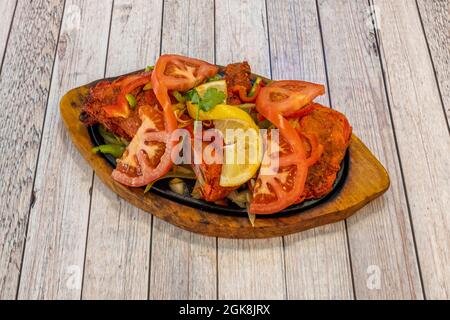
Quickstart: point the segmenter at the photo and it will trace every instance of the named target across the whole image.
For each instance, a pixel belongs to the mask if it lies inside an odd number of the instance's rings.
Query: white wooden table
[[[287,299],[322,298],[345,299],[450,299],[450,79],[449,0],[194,0],[17,0],[1,0],[0,8],[0,299],[167,299],[212,299],[221,298]],[[277,79],[303,79],[327,84],[328,95],[320,100],[347,114],[356,132],[388,169],[393,183],[388,193],[346,221],[287,237],[256,241],[208,238],[187,232],[161,221],[121,200],[101,183],[73,146],[66,133],[59,115],[59,99],[67,90],[99,78],[123,74],[153,64],[161,52],[183,54],[222,64],[248,59],[254,72]]]

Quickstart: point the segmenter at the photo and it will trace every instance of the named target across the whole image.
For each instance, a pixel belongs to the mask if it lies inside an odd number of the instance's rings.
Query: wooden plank
[[[90,216],[82,299],[147,299],[148,295],[149,259],[151,240],[151,215],[135,207],[112,192],[95,176]],[[106,76],[109,77],[128,73],[154,63],[159,55],[162,4],[162,0],[115,0],[114,4],[107,62]]]
[[[150,299],[216,299],[216,240],[184,231],[155,217],[154,222],[152,241],[150,292]],[[192,1],[170,0],[164,2],[164,9],[162,43],[162,53],[173,53],[186,55],[213,62],[214,58],[214,1],[210,0]]]
[[[450,122],[450,32],[450,1],[446,0],[417,0],[418,6],[420,10],[419,13],[422,19],[427,41],[432,58],[444,106],[444,112],[446,112],[447,118]]]
[[[0,72],[1,70],[1,64],[3,61],[4,53],[6,49],[7,42],[10,29],[14,14],[15,8],[16,8],[17,0],[8,0],[0,2],[0,11],[1,15],[0,26]]]
[[[368,3],[362,1],[340,0],[319,0],[319,7],[326,59],[328,69],[329,87],[333,107],[347,115],[355,131],[363,140],[386,167],[391,177],[391,188],[385,196],[363,209],[356,215],[348,219],[348,230],[356,299],[399,299],[422,298],[422,293],[406,199],[402,185],[402,179],[383,81],[381,68],[369,10]]]
[[[444,116],[433,69],[416,5],[411,1],[377,1],[375,3],[381,13],[381,21],[378,33],[384,69],[386,74],[386,85],[396,132],[399,150],[410,207],[425,292],[427,299],[450,299],[450,294],[450,217],[448,210],[450,203],[449,191],[450,187],[450,157],[450,143],[447,124]]]
[[[285,237],[285,255],[287,287],[287,298],[292,299],[353,299],[353,289],[345,223],[341,222],[335,224],[318,228],[291,236]],[[269,1],[267,10],[270,35],[272,70],[274,79],[297,79],[326,84],[326,75],[317,9],[315,0],[298,1],[293,0],[285,1]],[[317,100],[321,103],[330,105],[328,95]]]
[[[234,240],[218,239],[218,299],[282,299],[286,297],[284,256],[282,238],[263,240]],[[253,72],[265,76],[270,76],[270,67],[266,9],[264,0],[245,1],[228,0],[216,2],[216,55],[217,63],[223,65],[248,59]]]
[[[93,173],[91,169],[82,158],[69,139],[59,115],[59,99],[67,91],[73,87],[102,77],[104,72],[110,16],[112,1],[94,1],[70,0],[66,4],[53,77],[35,183],[35,203],[31,210],[27,239],[19,292],[19,299],[80,299],[86,243],[90,197]]]
[[[16,297],[17,287],[20,271],[33,183],[37,157],[41,136],[41,129],[43,123],[58,35],[63,8],[63,2],[55,1],[25,2],[20,2],[17,7],[5,56],[0,79],[0,105],[2,112],[0,116],[0,149],[3,153],[0,162],[0,172],[2,179],[0,186],[0,299],[12,299]],[[27,108],[21,112],[17,108]]]

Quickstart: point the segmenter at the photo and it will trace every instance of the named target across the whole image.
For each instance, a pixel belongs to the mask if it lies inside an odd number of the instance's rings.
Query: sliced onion
[[[191,197],[198,200],[202,199],[201,186],[200,182],[201,181],[197,180],[194,186],[193,190],[191,194]]]
[[[249,220],[253,228],[254,226],[255,228],[256,215],[252,214],[249,213],[250,204],[251,204],[253,197],[252,193],[250,191],[246,194],[247,198],[247,204],[246,202],[247,208],[247,212]],[[253,178],[252,181],[253,183]]]
[[[183,195],[185,194],[186,186],[183,180],[182,180],[178,178],[174,178],[169,182],[169,186],[172,191],[178,194]]]
[[[247,208],[248,198],[249,200],[248,195],[251,193],[247,190],[240,192],[234,191],[232,192],[226,197],[233,202],[241,208]]]
[[[190,118],[186,119],[181,119],[182,116],[186,111],[185,105],[184,108],[180,108],[175,110],[174,113],[177,120],[179,124],[179,128],[184,128],[190,125],[194,122],[194,120]],[[177,104],[180,105],[182,104]]]
[[[256,215],[248,213],[248,217],[250,222],[253,228],[254,226],[255,228]]]
[[[171,169],[173,170],[162,177],[154,181],[148,185],[147,185],[145,189],[144,194],[148,192],[149,192],[153,185],[155,183],[160,180],[172,178],[180,178],[185,179],[192,180],[196,179],[195,173],[190,169],[186,167],[182,166],[175,166]]]

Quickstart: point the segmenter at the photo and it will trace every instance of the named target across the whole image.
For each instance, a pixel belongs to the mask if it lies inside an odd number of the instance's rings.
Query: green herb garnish
[[[199,96],[197,91],[194,89],[190,89],[185,95],[185,99],[188,101],[190,101],[195,104],[198,104],[200,100],[200,96]]]
[[[200,98],[200,102],[198,104],[200,109],[201,109],[206,112],[207,112],[214,108],[216,105],[221,104],[225,101],[225,95],[223,92],[219,91],[215,88],[208,88],[206,92],[202,98]]]
[[[215,88],[208,88],[202,98],[195,89],[188,91],[186,95],[186,99],[191,101],[193,104],[197,104],[201,110],[207,112],[214,108],[215,106],[224,102],[225,100],[225,95],[223,92],[219,91]]]
[[[153,66],[148,66],[145,68],[145,72],[148,72],[154,70],[155,67]]]

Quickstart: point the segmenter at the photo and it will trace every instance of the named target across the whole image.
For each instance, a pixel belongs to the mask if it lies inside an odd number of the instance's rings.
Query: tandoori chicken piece
[[[323,151],[322,155],[317,163],[309,168],[308,174],[303,195],[301,200],[316,199],[323,197],[330,192],[336,179],[337,174],[340,169],[342,160],[344,159],[351,137],[352,129],[346,117],[342,114],[329,108],[315,104],[315,110],[310,114],[302,118],[300,122],[300,130],[303,134],[317,137],[319,144],[323,146]]]
[[[243,86],[247,92],[251,90],[252,84],[250,79],[251,71],[250,65],[245,61],[240,63],[229,64],[225,69],[225,79],[227,83],[228,92],[228,96],[227,103],[231,105],[238,105],[243,104],[239,97],[239,94],[232,90],[236,86]]]
[[[222,168],[222,164],[206,164],[204,163],[200,165],[193,165],[194,171],[197,177],[197,183],[196,187],[201,196],[201,198],[207,201],[211,202],[215,202],[224,199],[233,191],[240,187],[232,188],[227,188],[220,186],[220,179]]]
[[[225,199],[230,193],[239,188],[229,188],[220,186],[220,178],[222,170],[222,164],[207,164],[203,162],[201,165],[193,165],[194,172],[196,173],[197,181],[196,189],[203,199],[210,202],[214,202]],[[245,61],[241,63],[229,64],[225,69],[225,79],[227,83],[228,91],[228,96],[227,103],[231,105],[237,105],[242,104],[238,94],[230,90],[235,86],[242,86],[249,90],[251,89],[252,85],[250,80],[251,70],[248,62]]]
[[[132,140],[142,122],[139,116],[139,109],[143,106],[154,106],[159,104],[152,90],[142,91],[141,87],[132,92],[137,102],[137,106],[131,110],[129,115],[127,118],[121,117],[108,117],[103,108],[114,103],[119,95],[122,82],[127,79],[127,75],[112,82],[106,81],[99,82],[98,84],[91,89],[83,108],[81,120],[88,126],[99,123],[106,127],[107,130],[115,134],[128,140]]]
[[[221,162],[217,163],[207,164],[203,158],[202,164],[197,164],[193,163],[192,167],[197,178],[197,182],[195,188],[194,193],[197,193],[203,199],[210,202],[215,202],[224,199],[233,191],[240,187],[233,188],[229,188],[220,186],[220,178],[222,171],[222,166]],[[203,145],[203,150],[207,145],[205,142]]]

